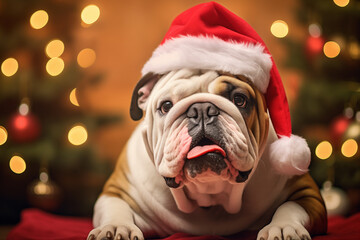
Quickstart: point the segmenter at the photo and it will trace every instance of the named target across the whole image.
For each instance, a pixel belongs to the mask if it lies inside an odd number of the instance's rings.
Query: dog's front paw
[[[310,234],[308,232],[303,225],[296,223],[270,223],[270,224],[266,226],[258,232],[257,240],[282,240],[280,239],[287,240],[311,240]]]
[[[93,229],[89,234],[87,240],[144,240],[143,234],[139,228],[135,225],[134,224],[131,224],[127,225],[116,226],[112,225],[107,225]]]

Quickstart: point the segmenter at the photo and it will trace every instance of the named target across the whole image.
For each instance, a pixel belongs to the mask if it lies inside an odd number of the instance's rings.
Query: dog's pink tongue
[[[219,146],[214,144],[214,145],[197,146],[190,150],[187,155],[187,158],[190,159],[196,158],[210,152],[218,152],[224,156],[225,158],[226,154],[225,151],[220,147]]]

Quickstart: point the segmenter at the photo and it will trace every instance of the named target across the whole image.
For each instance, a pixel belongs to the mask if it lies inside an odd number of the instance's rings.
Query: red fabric
[[[88,233],[92,228],[91,220],[79,218],[58,216],[50,214],[34,209],[29,209],[24,211],[23,210],[21,222],[11,231],[7,237],[7,240],[82,240],[86,239]],[[329,218],[328,235],[324,236],[317,236],[312,239],[315,240],[356,240],[360,239],[360,212],[348,218],[337,217]],[[230,237],[210,236],[194,236],[183,233],[177,233],[162,240],[231,240],[235,239],[248,240],[252,240],[256,239],[256,232],[244,232]]]
[[[176,17],[171,24],[161,43],[162,45],[168,40],[182,36],[215,36],[225,41],[232,41],[257,44],[260,43],[265,47],[265,44],[257,33],[247,22],[216,2],[208,2],[206,3],[199,4],[183,12]]]
[[[92,228],[92,224],[90,219],[85,219],[70,217],[66,217],[58,216],[46,213],[39,210],[33,209],[29,209],[22,212],[21,221],[9,234],[7,237],[8,240],[65,240],[82,240],[86,239],[87,234]]]

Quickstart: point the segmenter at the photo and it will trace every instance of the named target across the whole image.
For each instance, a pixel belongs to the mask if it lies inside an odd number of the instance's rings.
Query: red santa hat
[[[175,18],[160,45],[156,48],[151,57],[146,63],[141,71],[143,75],[150,72],[161,74],[184,68],[189,68],[217,70],[246,76],[265,96],[272,124],[279,139],[272,143],[270,147],[270,160],[275,169],[280,173],[286,175],[299,175],[307,172],[310,161],[310,151],[306,142],[303,138],[292,134],[289,109],[281,78],[274,61],[264,42],[252,27],[242,19],[222,6],[214,2],[200,4],[185,11]]]

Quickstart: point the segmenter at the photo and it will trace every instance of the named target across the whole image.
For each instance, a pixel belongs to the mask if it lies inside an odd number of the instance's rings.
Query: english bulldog
[[[114,171],[105,185],[102,193],[95,204],[93,221],[94,229],[88,234],[88,239],[124,239],[139,240],[152,236],[165,237],[180,231],[196,235],[230,235],[246,230],[257,230],[257,240],[311,239],[311,235],[326,232],[327,221],[325,207],[317,186],[308,173],[288,176],[277,172],[271,163],[269,146],[278,139],[268,115],[267,104],[264,95],[247,76],[231,74],[223,71],[184,68],[161,74],[148,73],[138,83],[134,91],[131,107],[132,118],[136,120],[142,118],[142,110],[147,114],[132,135],[121,155]]]

